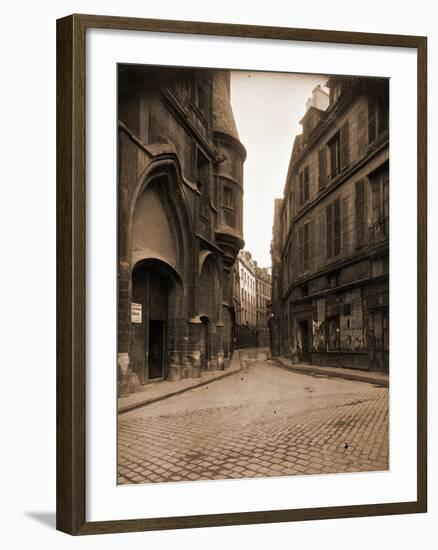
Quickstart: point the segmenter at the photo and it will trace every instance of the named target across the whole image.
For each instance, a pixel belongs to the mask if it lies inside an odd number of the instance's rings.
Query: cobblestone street
[[[191,390],[184,394],[120,415],[118,434],[118,480],[119,484],[196,480],[242,478],[382,470],[388,469],[388,389],[362,382],[293,373],[279,367],[272,361],[248,361],[240,372],[206,386]]]

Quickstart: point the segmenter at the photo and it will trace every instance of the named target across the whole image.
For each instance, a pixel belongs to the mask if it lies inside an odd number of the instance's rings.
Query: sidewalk
[[[300,363],[301,364],[295,364],[290,360],[283,356],[279,356],[274,358],[280,365],[282,367],[297,372],[310,375],[314,374],[318,375],[322,375],[330,377],[336,377],[351,380],[355,380],[379,385],[385,387],[389,387],[389,375],[386,373],[365,371],[361,370],[339,367],[321,366],[317,365]]]
[[[118,399],[118,414],[123,413],[185,392],[191,389],[202,386],[236,373],[241,369],[241,363],[239,350],[235,350],[228,366],[225,370],[215,371],[207,371],[202,373],[200,378],[187,378],[176,381],[168,381],[166,380],[154,383],[150,383],[145,386],[143,390]]]

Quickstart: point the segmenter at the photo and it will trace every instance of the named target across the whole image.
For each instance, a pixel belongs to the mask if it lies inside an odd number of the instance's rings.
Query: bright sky
[[[240,139],[247,151],[247,159],[244,165],[244,231],[245,249],[250,251],[261,267],[271,266],[270,247],[272,232],[274,199],[282,196],[294,138],[301,130],[300,120],[305,112],[305,104],[317,84],[323,86],[329,80],[327,76],[282,73],[231,71],[231,102]]]

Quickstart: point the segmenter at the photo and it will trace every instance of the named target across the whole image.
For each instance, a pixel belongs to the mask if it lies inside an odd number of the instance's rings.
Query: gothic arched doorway
[[[136,263],[132,273],[131,354],[133,364],[133,368],[138,375],[141,383],[146,384],[148,380],[164,378],[167,373],[167,353],[169,302],[174,283],[164,267],[158,262],[151,260],[146,260]]]

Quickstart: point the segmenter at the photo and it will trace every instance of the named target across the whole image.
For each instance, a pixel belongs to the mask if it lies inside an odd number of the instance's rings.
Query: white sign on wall
[[[131,322],[134,323],[142,323],[142,304],[136,303],[132,303],[131,306]]]

